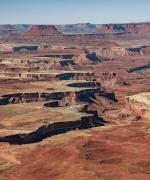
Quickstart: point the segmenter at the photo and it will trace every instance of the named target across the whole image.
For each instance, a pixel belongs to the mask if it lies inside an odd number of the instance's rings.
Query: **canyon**
[[[0,28],[0,179],[11,179],[18,180],[35,179],[70,180],[83,179],[88,180],[92,179],[97,180],[122,179],[120,180],[133,179],[143,179],[148,180],[150,177],[150,164],[149,160],[150,154],[149,147],[150,133],[150,76],[149,72],[150,64],[150,23],[113,24],[97,25],[86,23],[88,24],[60,25],[1,25]]]

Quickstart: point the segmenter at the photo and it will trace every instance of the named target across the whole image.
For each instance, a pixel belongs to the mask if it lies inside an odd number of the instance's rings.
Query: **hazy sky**
[[[88,22],[93,23],[112,23],[131,22],[150,21],[150,0],[0,0],[0,24],[5,24],[9,23],[14,24],[22,23],[31,24],[58,24],[79,23],[84,23]]]

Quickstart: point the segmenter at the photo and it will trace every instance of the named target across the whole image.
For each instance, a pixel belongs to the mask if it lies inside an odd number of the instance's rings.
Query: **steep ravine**
[[[65,133],[72,130],[79,130],[88,129],[93,127],[104,126],[104,123],[105,121],[97,116],[97,113],[93,113],[95,114],[91,115],[83,117],[82,116],[80,120],[73,121],[59,122],[58,122],[47,125],[42,126],[33,132],[32,132],[28,134],[17,134],[8,136],[0,137],[0,142],[7,142],[11,144],[16,144],[20,145],[23,144],[27,144],[36,143],[41,141],[46,138],[56,135]]]

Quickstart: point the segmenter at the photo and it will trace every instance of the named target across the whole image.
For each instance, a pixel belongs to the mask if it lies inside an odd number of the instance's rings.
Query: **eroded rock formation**
[[[150,93],[148,92],[144,92],[146,93],[141,93],[131,96],[126,97],[126,103],[129,108],[135,113],[142,118],[146,118],[146,119],[150,120]]]
[[[131,56],[149,56],[150,54],[150,47],[148,46],[135,47],[131,48],[127,48],[115,46],[116,47],[105,48],[101,48],[97,50],[96,51],[96,55],[101,57],[108,58],[116,57]]]
[[[54,27],[56,26],[48,25],[34,25],[34,27],[33,25],[29,31],[25,33],[25,35],[30,36],[49,36],[62,34]]]
[[[63,122],[59,122],[55,123],[45,126],[40,127],[40,128],[33,132],[28,134],[18,134],[9,136],[1,137],[0,138],[0,142],[8,142],[12,144],[20,144],[18,145],[25,144],[36,143],[41,141],[46,138],[49,137],[60,134],[63,134],[69,131],[73,130],[77,130],[88,129],[94,127],[103,126],[104,124],[104,123],[103,119],[95,115],[90,115],[88,116],[82,117],[80,120]]]
[[[101,26],[100,27],[98,31],[96,32],[103,33],[149,33],[150,31],[150,23],[130,23],[126,24],[105,24]]]

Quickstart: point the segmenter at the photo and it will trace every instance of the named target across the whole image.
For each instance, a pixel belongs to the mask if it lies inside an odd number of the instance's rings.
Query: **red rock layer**
[[[25,34],[28,35],[48,35],[46,36],[53,35],[57,35],[62,34],[54,27],[56,26],[48,25],[35,25],[33,26],[32,26],[30,30]]]
[[[146,33],[150,32],[150,24],[148,23],[139,23],[133,24],[135,23],[130,23],[128,24],[105,24],[100,27],[98,31],[100,33],[122,33],[120,32],[125,33]]]

